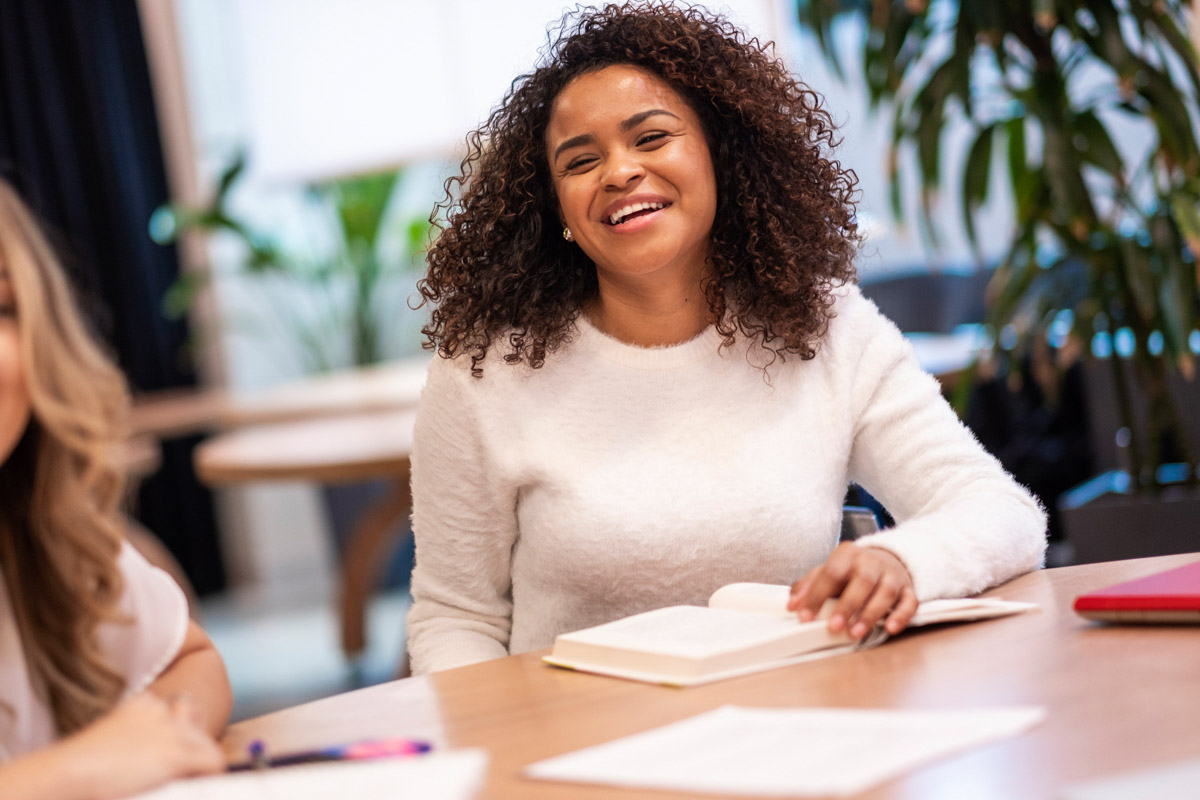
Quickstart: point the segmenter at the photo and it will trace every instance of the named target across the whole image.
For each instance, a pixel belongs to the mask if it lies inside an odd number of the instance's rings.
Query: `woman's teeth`
[[[658,210],[664,208],[667,204],[659,202],[644,202],[631,204],[622,208],[610,216],[609,220],[609,224],[614,225],[620,224],[627,217],[635,213],[646,210]]]

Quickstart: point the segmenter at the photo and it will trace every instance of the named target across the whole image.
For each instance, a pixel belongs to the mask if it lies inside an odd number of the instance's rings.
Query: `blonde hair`
[[[76,307],[67,279],[29,210],[7,183],[0,179],[0,269],[6,269],[16,302],[20,352],[32,410],[29,424],[9,457],[0,466],[0,564],[34,689],[49,706],[60,736],[78,730],[114,706],[124,691],[124,678],[105,658],[95,638],[98,622],[118,619],[116,605],[124,586],[117,564],[124,533],[120,507],[124,479],[114,460],[115,446],[122,440],[129,393],[123,376],[88,331]]]

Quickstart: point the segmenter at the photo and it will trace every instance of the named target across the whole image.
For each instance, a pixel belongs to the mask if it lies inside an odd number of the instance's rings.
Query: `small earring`
[[[573,242],[573,235],[568,227],[564,227],[562,234],[564,239],[569,242]]]

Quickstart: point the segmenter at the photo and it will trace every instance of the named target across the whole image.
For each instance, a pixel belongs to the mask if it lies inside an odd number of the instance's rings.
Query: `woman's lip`
[[[646,212],[615,225],[605,224],[605,229],[615,234],[625,235],[632,234],[639,232],[655,222],[670,206]]]
[[[641,193],[624,197],[610,204],[604,211],[600,220],[607,225],[613,214],[630,205],[641,203],[655,203],[670,206],[670,201],[666,198],[659,195],[647,193]]]

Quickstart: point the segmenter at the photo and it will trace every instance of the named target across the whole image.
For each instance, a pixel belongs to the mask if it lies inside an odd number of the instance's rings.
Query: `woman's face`
[[[17,314],[14,291],[6,271],[0,265],[0,465],[6,461],[28,425],[31,412],[31,404],[25,379],[21,356]]]
[[[699,279],[704,273],[716,207],[716,179],[708,145],[700,119],[683,97],[653,73],[631,65],[613,65],[576,77],[555,97],[547,130],[547,153],[562,220],[577,244],[595,264],[602,278],[624,282],[644,276],[659,275]]]

